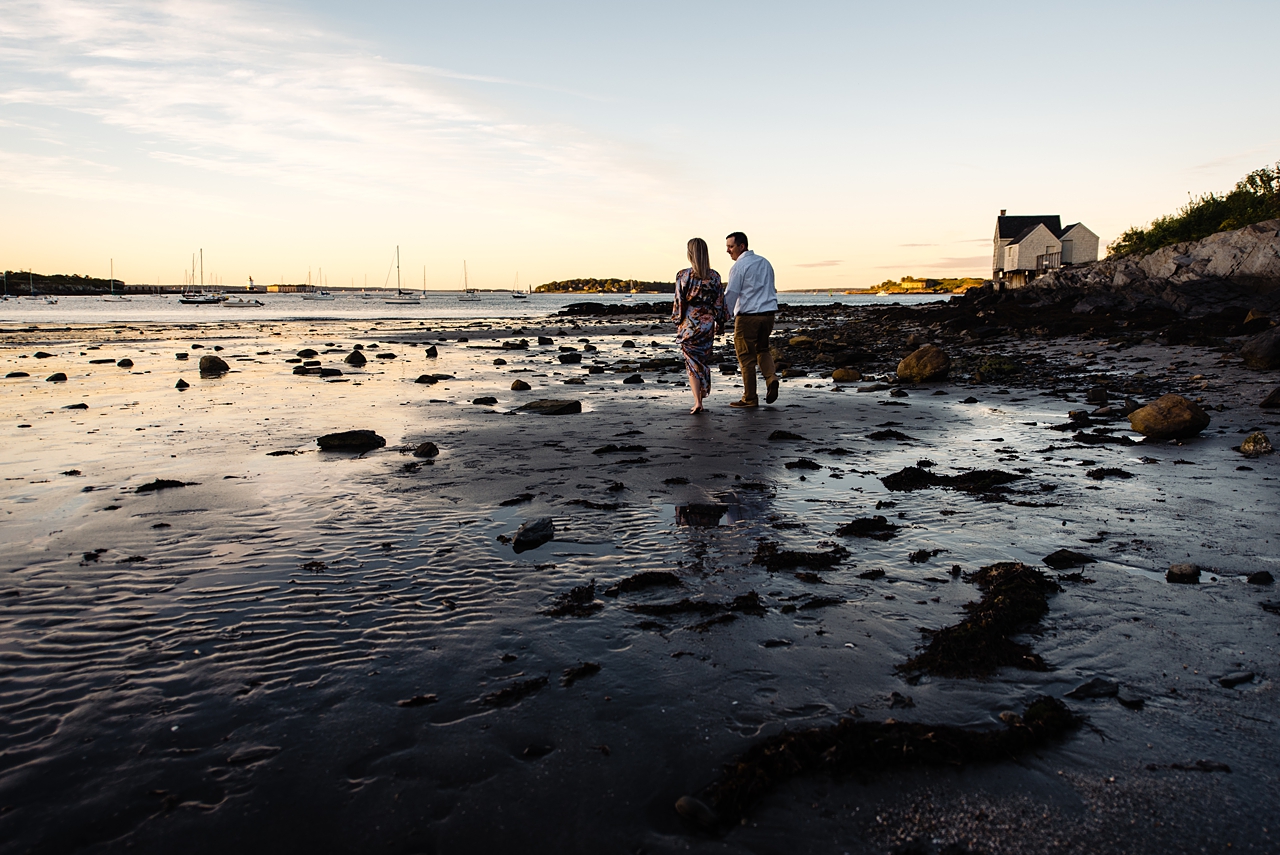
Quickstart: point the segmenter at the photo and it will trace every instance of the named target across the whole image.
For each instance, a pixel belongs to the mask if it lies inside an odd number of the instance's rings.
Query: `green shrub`
[[[1210,193],[1191,200],[1175,214],[1157,218],[1145,229],[1133,226],[1107,247],[1111,256],[1149,253],[1162,247],[1178,243],[1198,240],[1219,232],[1238,229],[1251,224],[1280,217],[1280,162],[1273,167],[1264,167],[1251,173],[1237,183],[1234,189],[1225,195]]]

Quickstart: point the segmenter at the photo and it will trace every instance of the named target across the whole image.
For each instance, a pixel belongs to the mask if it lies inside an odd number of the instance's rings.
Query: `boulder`
[[[840,368],[832,372],[832,380],[838,383],[852,383],[861,381],[862,377],[861,373],[855,369],[845,368]]]
[[[481,396],[472,400],[472,403],[476,405],[492,406],[497,404],[497,398],[492,396]]]
[[[126,368],[131,368],[135,366],[132,360],[128,358],[123,358],[116,362],[117,367]]]
[[[579,364],[582,360],[582,353],[576,352],[570,352],[560,353],[557,358],[561,364]]]
[[[518,379],[512,382],[511,387],[511,391],[529,391],[531,388],[530,384],[522,380]]]
[[[1274,449],[1265,433],[1257,431],[1244,438],[1239,448],[1240,453],[1247,457],[1253,458],[1272,453]]]
[[[413,450],[413,456],[420,458],[433,458],[439,454],[439,448],[433,443],[428,441],[420,444]]]
[[[1133,429],[1151,439],[1178,439],[1192,437],[1210,425],[1210,417],[1198,405],[1179,395],[1168,394],[1131,413],[1128,418]]]
[[[216,376],[227,373],[230,370],[228,364],[220,357],[213,355],[203,355],[199,362],[199,371],[202,376]]]
[[[553,519],[547,515],[523,522],[513,537],[513,548],[516,553],[535,548],[553,540],[555,536],[555,529]]]
[[[62,372],[57,372],[46,378],[46,382],[64,382],[68,379],[66,374]]]
[[[360,350],[354,350],[344,358],[344,362],[347,364],[357,368],[362,367],[367,363],[367,359]]]
[[[386,446],[386,440],[371,430],[358,429],[328,434],[316,439],[320,449],[324,451],[342,451],[365,452]]]
[[[812,348],[815,344],[815,340],[809,336],[803,335],[799,335],[790,338],[787,344],[791,347],[803,349]]]
[[[1259,370],[1263,370],[1280,368],[1280,327],[1275,327],[1260,334],[1248,340],[1241,348],[1240,355],[1247,367]]]
[[[637,346],[633,340],[624,340],[621,347],[626,348],[634,348]]]
[[[633,385],[645,383],[643,377],[639,374],[633,374],[623,379],[623,384]]]
[[[188,388],[190,384],[184,380],[180,378],[175,384],[175,388],[179,390],[184,390]]]
[[[1268,571],[1258,571],[1248,575],[1246,581],[1250,584],[1262,586],[1274,584],[1274,576]]]
[[[943,379],[947,376],[951,361],[948,355],[935,345],[924,345],[902,360],[897,367],[897,377],[905,382],[920,383]]]
[[[496,358],[492,361],[494,366],[503,366],[508,364],[506,360],[502,358]]]
[[[1276,388],[1258,405],[1262,408],[1272,409],[1273,408],[1280,408],[1280,388]]]
[[[1201,572],[1200,568],[1193,564],[1175,564],[1169,567],[1166,576],[1166,581],[1170,583],[1183,584],[1198,584],[1200,578]]]
[[[296,352],[295,356],[305,359],[311,359],[319,355],[316,350],[309,348],[305,348]]]
[[[544,336],[538,336],[537,341],[538,345],[542,346],[553,345],[554,343],[554,339]]]
[[[551,399],[539,399],[525,404],[518,408],[516,412],[526,412],[547,415],[560,415],[581,413],[582,409],[581,402],[577,400]]]
[[[424,374],[416,378],[414,382],[418,384],[430,385],[434,385],[437,381],[434,375]]]
[[[436,345],[428,346],[424,352],[425,358],[434,358],[438,357],[438,351]]]

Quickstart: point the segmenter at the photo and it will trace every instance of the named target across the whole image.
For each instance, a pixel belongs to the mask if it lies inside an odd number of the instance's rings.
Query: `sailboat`
[[[201,248],[200,253],[200,290],[184,292],[178,302],[188,305],[216,305],[222,302],[222,296],[218,294],[204,291],[203,262],[203,252]]]
[[[470,288],[467,273],[466,263],[464,259],[464,291],[458,296],[458,300],[463,301],[479,301],[480,299],[477,289]]]
[[[110,294],[102,296],[102,300],[108,302],[131,302],[130,298],[122,294],[117,296],[114,291],[114,262],[111,258],[110,276],[111,274],[110,285]]]
[[[527,299],[527,294],[518,290],[518,271],[516,275],[515,287],[512,294],[512,299]],[[531,291],[531,285],[530,288]]]
[[[395,297],[385,299],[385,303],[391,305],[420,305],[420,298],[416,295],[402,291],[400,279],[400,265],[399,248],[397,245],[396,254],[397,291]]]

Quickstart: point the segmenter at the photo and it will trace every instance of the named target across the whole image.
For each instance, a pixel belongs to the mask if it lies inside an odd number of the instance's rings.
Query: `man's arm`
[[[729,317],[734,317],[737,313],[737,303],[741,295],[742,281],[742,270],[736,262],[730,270],[728,284],[725,291],[724,301]]]

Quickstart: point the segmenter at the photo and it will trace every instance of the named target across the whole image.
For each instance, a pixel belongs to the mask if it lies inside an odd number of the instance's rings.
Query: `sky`
[[[1228,190],[1247,172],[1280,161],[1280,100],[1273,90],[1277,2],[904,2],[493,2],[246,0],[144,2],[0,0],[0,268],[119,277],[131,283],[181,283],[202,249],[206,283],[320,282],[332,286],[394,286],[397,245],[405,287],[458,288],[465,260],[472,287],[499,288],[584,277],[672,281],[692,236],[704,237],[725,274],[724,235],[740,229],[775,267],[779,289],[864,288],[890,278],[988,275],[996,214],[1056,214],[1097,231],[1104,243],[1186,203],[1189,194]]]

